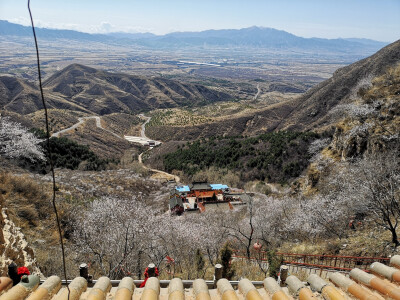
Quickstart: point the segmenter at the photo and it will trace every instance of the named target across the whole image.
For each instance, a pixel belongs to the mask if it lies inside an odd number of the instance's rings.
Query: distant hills
[[[400,40],[385,47],[373,55],[343,68],[338,69],[330,79],[324,81],[297,98],[269,106],[254,112],[234,116],[211,123],[207,123],[196,126],[174,127],[165,126],[161,128],[156,126],[150,127],[147,131],[149,136],[155,139],[168,140],[191,140],[218,135],[239,135],[252,136],[270,131],[289,130],[298,131],[317,130],[329,127],[337,122],[340,117],[329,113],[338,105],[348,103],[352,101],[351,97],[354,93],[358,83],[365,78],[380,76],[400,63]]]
[[[154,37],[147,40],[147,45],[158,46],[172,46],[176,45],[183,46],[219,46],[223,47],[227,46],[248,47],[264,48],[285,49],[313,50],[346,52],[358,50],[361,48],[370,52],[373,49],[377,50],[385,45],[385,43],[369,40],[369,43],[363,43],[356,39],[349,40],[341,39],[302,38],[285,31],[269,28],[253,27],[241,29],[210,30],[199,32],[178,32],[172,33],[159,37]]]
[[[49,78],[43,83],[49,108],[64,109],[102,115],[114,113],[129,112],[136,113],[161,108],[166,108],[184,106],[196,106],[221,101],[227,101],[233,98],[228,94],[196,84],[186,84],[162,78],[152,78],[107,72],[77,64],[72,64]],[[28,114],[42,109],[37,87],[26,80],[7,76],[0,76],[0,108],[21,114]]]
[[[169,48],[184,48],[189,47],[212,48],[229,47],[252,48],[300,51],[307,52],[312,51],[316,53],[349,53],[363,55],[370,55],[386,45],[387,43],[364,39],[333,39],[311,38],[303,38],[284,31],[271,28],[253,27],[241,29],[209,30],[198,32],[176,32],[160,36],[149,33],[131,33],[91,34],[70,30],[64,30],[37,28],[37,34],[39,38],[46,39],[70,39],[74,40],[99,42],[108,44],[135,45],[156,49]],[[0,36],[31,36],[32,32],[30,27],[14,24],[0,19]]]
[[[98,42],[107,43],[115,42],[117,40],[114,37],[100,34],[91,34],[70,30],[49,29],[43,28],[35,28],[36,33],[38,38],[45,39],[61,39],[82,40]],[[9,21],[0,20],[0,36],[32,37],[32,31],[31,27],[12,23],[8,22]]]

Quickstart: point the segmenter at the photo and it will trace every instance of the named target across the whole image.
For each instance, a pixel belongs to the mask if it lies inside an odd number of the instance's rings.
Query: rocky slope
[[[7,274],[8,266],[11,262],[15,262],[19,266],[26,266],[32,272],[40,274],[40,271],[37,265],[33,249],[28,244],[24,235],[21,231],[21,228],[17,227],[15,223],[9,218],[9,213],[7,209],[2,195],[0,195],[0,273]],[[2,187],[2,193],[4,190],[2,185]]]
[[[400,40],[387,46],[379,51],[375,54],[367,58],[345,67],[337,70],[331,78],[323,82],[310,90],[302,96],[292,102],[293,109],[278,128],[291,128],[299,130],[316,128],[334,123],[338,120],[330,117],[329,112],[337,105],[351,102],[352,98],[358,89],[358,85],[364,81],[385,74],[390,67],[395,67],[400,61]]]

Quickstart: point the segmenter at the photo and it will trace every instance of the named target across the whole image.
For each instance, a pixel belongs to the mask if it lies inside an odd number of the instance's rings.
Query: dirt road
[[[86,120],[91,119],[95,119],[96,121],[96,126],[109,133],[121,139],[123,138],[109,130],[104,128],[101,124],[101,120],[99,116],[89,116],[87,117],[82,117],[78,118],[78,122],[73,125],[72,126],[52,134],[51,137],[59,137],[59,135],[75,129],[82,125]]]

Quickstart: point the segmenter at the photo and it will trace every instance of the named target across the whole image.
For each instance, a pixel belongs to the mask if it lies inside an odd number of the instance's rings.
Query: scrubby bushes
[[[181,170],[191,176],[210,167],[223,168],[241,172],[241,180],[246,181],[257,179],[283,183],[300,175],[303,170],[307,167],[310,155],[307,151],[309,144],[319,137],[316,133],[309,133],[282,131],[274,133],[267,133],[254,137],[247,138],[241,137],[222,137],[199,140],[193,142],[189,142],[183,147],[174,152],[165,155],[163,159],[165,169],[170,172],[173,170]]]
[[[50,140],[50,149],[54,165],[57,168],[77,169],[88,170],[102,170],[106,169],[107,165],[112,162],[117,162],[109,159],[103,159],[97,156],[94,152],[90,150],[89,146],[80,144],[74,141],[64,137],[58,138],[53,136]],[[47,160],[41,162],[33,163],[27,160],[22,160],[21,165],[30,169],[44,173],[48,171],[49,167],[48,155],[46,154]],[[45,132],[34,128],[33,133],[41,139],[45,139]],[[42,145],[43,150],[48,148],[43,140]]]

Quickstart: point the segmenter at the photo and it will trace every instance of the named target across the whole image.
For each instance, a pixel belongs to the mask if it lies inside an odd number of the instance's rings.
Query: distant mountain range
[[[106,34],[91,34],[70,30],[64,30],[37,28],[37,34],[39,38],[46,39],[67,39],[127,45],[135,45],[144,46],[150,48],[175,48],[196,47],[207,48],[234,47],[263,48],[270,49],[303,51],[307,52],[312,51],[319,53],[328,52],[363,54],[370,55],[386,45],[387,43],[372,40],[355,38],[343,39],[302,38],[284,31],[271,28],[253,27],[241,29],[209,30],[198,32],[176,32],[160,36],[149,33],[121,33],[121,32]],[[14,24],[0,19],[0,36],[31,36],[32,32],[30,27]]]

